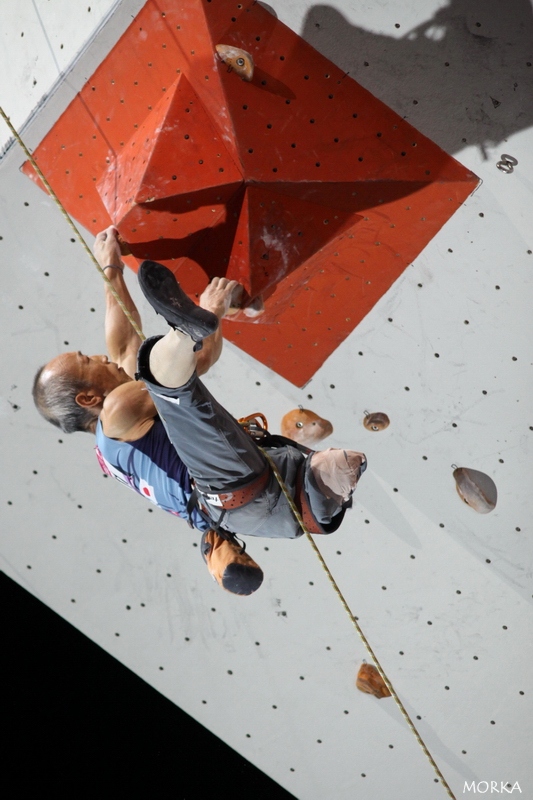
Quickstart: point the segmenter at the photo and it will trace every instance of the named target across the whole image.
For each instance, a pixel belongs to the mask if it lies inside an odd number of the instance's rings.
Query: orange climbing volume
[[[114,223],[133,254],[126,260],[133,269],[146,257],[171,267],[190,296],[199,294],[213,275],[238,279],[245,287],[245,302],[264,311],[249,316],[244,309],[223,324],[225,337],[293,383],[301,387],[358,324],[473,190],[479,180],[318,52],[256,2],[225,0],[150,0],[36,149],[37,161],[70,214],[93,233]],[[217,45],[242,49],[254,60],[252,80],[245,80],[217,55]],[[39,183],[28,163],[23,170]]]

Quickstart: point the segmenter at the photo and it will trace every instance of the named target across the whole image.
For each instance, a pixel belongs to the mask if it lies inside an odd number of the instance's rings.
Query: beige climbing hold
[[[244,289],[241,284],[237,284],[237,285],[233,290],[230,298],[229,305],[224,316],[227,317],[232,316],[240,312],[242,305],[243,301]]]
[[[327,420],[322,418],[312,411],[301,406],[296,409],[290,411],[282,418],[281,425],[281,431],[282,435],[306,446],[312,447],[312,446],[333,433],[333,425]]]
[[[367,413],[363,421],[364,427],[368,430],[377,432],[383,430],[389,426],[390,420],[386,414],[381,412],[376,412],[374,413]]]
[[[242,320],[242,315],[246,318],[253,321],[264,313],[265,309],[262,296],[258,295],[250,299],[244,290],[242,286],[238,286],[240,292],[234,293],[231,299],[230,306],[225,314],[225,318],[232,318],[233,321],[238,320]]]
[[[259,316],[264,313],[265,308],[263,299],[261,295],[257,295],[248,302],[246,303],[243,309],[243,312],[245,316],[252,319]]]
[[[465,503],[479,513],[485,514],[490,512],[495,508],[497,501],[497,489],[493,480],[486,474],[480,471],[472,469],[460,467],[455,469],[453,473],[458,494]]]
[[[383,680],[376,667],[370,664],[363,663],[359,670],[356,681],[356,686],[360,691],[371,694],[379,699],[391,696],[391,693]]]
[[[216,45],[216,50],[222,61],[242,78],[247,81],[252,81],[254,70],[254,62],[252,56],[246,51],[235,46],[218,44],[220,45]]]

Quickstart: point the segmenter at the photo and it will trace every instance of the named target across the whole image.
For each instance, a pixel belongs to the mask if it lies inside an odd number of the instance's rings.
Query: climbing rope
[[[137,334],[141,340],[146,339],[144,335],[109,279],[108,279],[79,230],[61,202],[37,163],[32,153],[28,149],[1,106],[0,107],[0,116],[4,119],[15,139],[22,149],[63,216],[71,228],[110,290],[113,296]]]
[[[307,529],[301,515],[296,506],[272,458],[264,449],[260,448],[270,465],[278,483],[299,525],[316,554],[332,586],[375,665],[382,679],[401,712],[406,722],[433,768],[451,800],[456,800],[455,796],[411,719],[406,709],[382,667],[370,644],[342,593],[313,538]],[[145,336],[107,277],[75,224],[41,170],[32,154],[26,146],[0,105],[0,114],[8,126],[14,137],[23,150],[41,180],[103,279],[106,283],[118,304],[139,337],[144,340]]]
[[[409,727],[423,751],[429,760],[435,772],[452,800],[456,800],[455,796],[424,742],[406,709],[382,667],[368,640],[351,610],[313,538],[307,529],[303,520],[273,460],[265,450],[260,448],[268,461],[283,493],[296,519],[318,558],[333,588],[340,600],[366,649],[371,657],[380,675],[396,703]]]

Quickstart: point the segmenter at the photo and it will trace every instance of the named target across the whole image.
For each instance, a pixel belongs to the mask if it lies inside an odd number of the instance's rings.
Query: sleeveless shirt
[[[188,520],[187,504],[192,492],[191,480],[188,471],[169,440],[160,418],[156,416],[152,428],[141,438],[132,442],[122,442],[105,436],[99,419],[97,424],[95,449],[98,460],[104,473],[120,481],[164,510]],[[195,528],[203,532],[209,528],[195,507],[190,516],[190,520]]]

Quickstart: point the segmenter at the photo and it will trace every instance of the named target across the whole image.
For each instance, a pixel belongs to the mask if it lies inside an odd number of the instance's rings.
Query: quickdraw
[[[257,412],[238,419],[238,422],[243,428],[252,438],[257,443],[265,439],[268,434],[268,422],[264,414]]]

